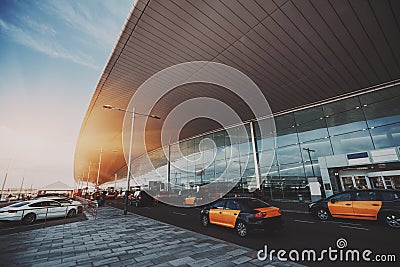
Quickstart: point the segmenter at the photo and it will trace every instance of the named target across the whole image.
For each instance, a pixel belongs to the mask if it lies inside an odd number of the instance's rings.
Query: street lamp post
[[[302,149],[308,152],[308,154],[312,170],[313,176],[314,177],[315,177],[315,173],[311,158],[311,152],[315,152],[315,150],[308,148],[304,148]]]
[[[88,174],[86,184],[86,185],[85,199],[89,196],[88,191],[88,185],[90,177],[90,170],[92,162],[90,161],[88,169]]]
[[[117,173],[115,173],[114,177],[115,175],[114,180],[114,192],[118,191],[117,190],[117,184],[116,186],[117,182]]]
[[[100,153],[100,157],[98,165],[98,172],[97,174],[96,185],[98,191],[99,183],[99,179],[101,164],[103,150],[101,146]]]
[[[8,162],[7,170],[6,171],[2,186],[1,190],[0,199],[3,197],[4,188],[7,180],[8,172],[11,160],[11,157]]]
[[[135,107],[131,110],[132,111],[121,108],[114,107],[111,105],[103,105],[103,108],[108,109],[121,111],[126,113],[130,113],[132,114],[132,118],[130,136],[130,140],[129,151],[127,167],[127,189],[125,193],[124,214],[125,215],[127,214],[128,208],[128,195],[130,191],[130,185],[131,167],[131,163],[132,145],[133,139],[134,125],[134,121],[135,115],[140,115],[156,119],[161,119],[158,116],[149,114],[144,114],[135,112]]]

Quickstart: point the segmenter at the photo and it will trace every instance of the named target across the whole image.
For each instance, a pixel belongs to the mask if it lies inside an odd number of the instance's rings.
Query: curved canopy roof
[[[105,103],[125,109],[138,87],[151,76],[161,70],[179,63],[194,61],[210,61],[222,63],[233,67],[248,75],[259,87],[268,100],[273,112],[277,112],[316,102],[400,78],[400,1],[394,0],[371,1],[365,0],[352,1],[342,0],[335,1],[321,0],[185,0],[138,0],[129,16],[98,83],[83,121],[75,153],[74,175],[76,180],[84,174],[86,180],[89,162],[98,163],[101,146],[103,150],[99,184],[112,180],[116,171],[125,165],[121,142],[124,113],[101,109]],[[230,95],[221,87],[197,83],[178,87],[159,101],[151,112],[163,118],[177,105],[191,98],[205,96],[220,100],[237,110],[243,120],[252,119],[252,114],[235,95]],[[160,128],[163,123],[162,119],[148,122],[146,133],[149,151],[160,146]],[[216,128],[218,124],[200,121],[188,124],[181,136],[183,138]],[[97,166],[91,167],[90,181],[96,182]],[[144,153],[134,149],[134,156]]]

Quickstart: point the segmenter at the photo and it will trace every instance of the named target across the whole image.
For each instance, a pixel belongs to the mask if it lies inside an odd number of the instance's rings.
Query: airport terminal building
[[[236,181],[229,194],[247,194],[255,191],[266,199],[281,200],[309,201],[317,190],[322,197],[353,189],[400,189],[400,49],[400,3],[396,1],[316,1],[312,0],[220,1],[173,1],[139,0],[133,8],[101,76],[83,122],[75,154],[75,179],[79,185],[87,181],[106,187],[126,188],[127,135],[130,125],[125,113],[102,109],[105,104],[130,110],[133,96],[148,79],[162,70],[181,63],[197,61],[215,62],[233,67],[248,76],[259,88],[268,101],[272,113],[257,117],[241,98],[218,85],[199,82],[179,85],[153,103],[150,114],[157,114],[162,120],[135,119],[135,129],[146,129],[143,133],[133,132],[131,169],[132,183],[157,194],[169,195],[196,192],[214,183]],[[239,116],[243,123],[221,128],[221,123],[203,118],[194,118],[180,130],[178,141],[166,144],[161,141],[162,129],[167,117],[177,106],[191,99],[204,97],[216,99],[231,107]],[[212,139],[213,162],[209,163],[189,160],[199,158],[201,142]],[[229,136],[244,127],[247,137],[233,140]],[[275,131],[266,133],[262,130],[273,118]],[[146,141],[145,151],[134,142],[143,136]],[[142,112],[139,105],[135,105],[135,111]],[[97,162],[99,167],[88,167]],[[319,190],[310,186],[317,183]]]

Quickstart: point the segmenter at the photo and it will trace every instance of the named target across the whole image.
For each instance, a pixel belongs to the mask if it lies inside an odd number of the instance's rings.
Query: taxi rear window
[[[270,207],[271,206],[267,203],[261,200],[257,199],[250,199],[246,200],[243,200],[241,201],[244,206],[251,209],[254,209],[266,207]]]

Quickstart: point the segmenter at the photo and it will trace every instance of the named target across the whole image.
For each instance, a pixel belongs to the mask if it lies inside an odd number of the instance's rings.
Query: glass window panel
[[[376,91],[366,94],[359,96],[361,104],[363,105],[365,104],[369,104],[392,98],[400,97],[400,86],[395,86],[393,87]]]
[[[275,118],[269,118],[265,119],[255,122],[255,136],[260,139],[262,138],[266,138],[270,136],[273,136],[274,132],[276,132]],[[261,133],[260,129],[260,127],[263,131]],[[260,135],[262,134],[263,136]]]
[[[267,136],[267,138],[259,139],[257,141],[257,151],[270,150],[275,149],[276,147],[276,138],[272,137],[268,138]]]
[[[231,158],[235,158],[239,156],[239,151],[237,147],[231,146],[229,146],[224,148],[225,152],[225,158],[227,159]]]
[[[304,164],[306,177],[321,177],[320,167],[319,166],[318,161],[312,161],[312,168],[310,163],[308,160],[308,162]],[[315,176],[313,173],[313,168],[314,170]]]
[[[293,145],[295,146],[290,146],[282,148],[278,148],[276,151],[279,165],[284,164],[297,162],[301,162],[302,160],[299,146],[297,145]]]
[[[238,161],[236,159],[235,161],[231,161],[229,165],[227,167],[228,176],[229,178],[233,178],[240,177],[240,173],[241,167]]]
[[[367,106],[363,107],[365,114],[369,127],[373,127],[395,123],[400,122],[400,97],[376,103],[370,104]]]
[[[400,123],[376,128],[370,130],[374,144],[376,149],[383,148],[398,146],[400,146]]]
[[[194,175],[195,171],[195,165],[193,164],[188,164],[186,171],[187,172],[191,174],[193,173]]]
[[[274,164],[277,164],[277,158],[274,150],[270,150],[266,151],[262,151],[264,152],[258,154],[259,160],[259,166],[262,167],[271,165],[271,162],[274,166]],[[271,161],[272,159],[272,162]]]
[[[331,117],[326,118],[327,126],[328,126],[330,135],[337,135],[352,132],[368,128],[367,127],[362,109],[358,108],[360,109],[355,109],[345,112],[336,115]]]
[[[185,141],[187,144],[187,150],[189,155],[194,153],[195,151],[195,144],[194,139],[186,141]]]
[[[325,138],[317,140],[316,140],[309,142],[300,144],[303,160],[305,161],[309,161],[309,157],[308,152],[303,148],[308,148],[314,150],[314,152],[310,152],[311,159],[314,160],[318,160],[318,157],[327,156],[333,155],[333,153],[329,138]]]
[[[214,140],[215,143],[217,147],[221,147],[225,146],[225,132],[218,132],[213,134],[215,135],[213,136]]]
[[[326,127],[326,123],[324,119],[317,119],[319,120],[312,121],[298,125],[298,133],[299,141],[302,142],[306,142],[312,140],[320,139],[328,136],[328,132]]]
[[[243,175],[244,179],[242,180],[249,181],[254,178],[255,173],[254,169],[254,165],[253,168],[246,168]]]
[[[260,168],[260,171],[262,175],[266,175],[268,177],[279,177],[279,173],[278,166],[273,166],[270,168]]]
[[[298,138],[296,130],[296,128],[292,127],[285,130],[279,131],[276,140],[277,138],[277,147],[281,147],[298,143]]]
[[[205,171],[205,179],[208,181],[212,180],[213,178],[214,180],[215,174],[214,169],[214,165],[212,165],[208,167]]]
[[[216,156],[215,160],[220,160],[225,159],[225,149],[221,147],[218,147],[217,149]]]
[[[184,141],[180,143],[179,144],[179,145],[181,152],[184,156],[186,156],[190,154],[191,154],[190,149],[191,151],[190,146],[188,141]]]
[[[280,176],[282,179],[286,178],[286,182],[290,181],[291,178],[295,178],[300,177],[304,178],[305,177],[304,168],[302,163],[293,163],[295,164],[291,164],[281,165],[279,166],[279,170]]]
[[[199,144],[201,140],[202,139],[203,139],[202,137],[198,137],[194,139],[193,138],[194,153],[200,152],[199,151]]]
[[[250,139],[251,141],[251,135],[249,125],[249,123],[248,123],[244,125],[246,132],[239,130],[244,126],[238,126],[233,129],[231,129],[229,130],[232,135],[235,135],[235,143],[247,143]]]
[[[251,156],[244,158],[242,157],[240,158],[241,166],[243,170],[251,168],[254,168],[254,157],[252,156]]]
[[[216,161],[215,164],[215,173],[217,177],[221,175],[225,170],[227,166],[225,160],[220,160],[222,161]]]
[[[179,153],[179,148],[180,148],[179,144],[172,144],[170,147],[170,160],[173,161],[174,161],[180,158]]]
[[[226,133],[225,136],[225,146],[229,146],[231,145],[231,141],[234,142],[234,141],[230,139],[232,138],[235,138],[235,136],[231,136],[231,138],[228,133]],[[234,134],[236,133],[231,133]]]
[[[290,114],[287,114],[275,117],[275,122],[277,131],[283,130],[291,127],[295,125],[294,114],[292,113],[288,113]]]
[[[322,106],[316,106],[318,107],[309,108],[304,110],[298,111],[294,113],[296,122],[298,124],[303,124],[303,123],[315,120],[317,120],[324,117]]]
[[[245,155],[252,154],[252,147],[251,142],[249,142],[245,143],[239,144],[239,151],[240,155]]]
[[[262,121],[260,122],[256,121],[254,122],[253,123],[254,127],[254,131],[255,137],[260,137],[261,135],[261,131],[260,127],[264,126],[263,125]]]
[[[360,107],[360,103],[358,98],[357,97],[353,97],[353,98],[346,99],[327,104],[323,106],[323,108],[325,116],[329,116],[335,114],[342,113],[343,111],[355,109],[356,107]]]
[[[331,137],[334,154],[341,154],[359,152],[373,149],[372,141],[370,136],[369,131],[366,130],[362,131]]]

